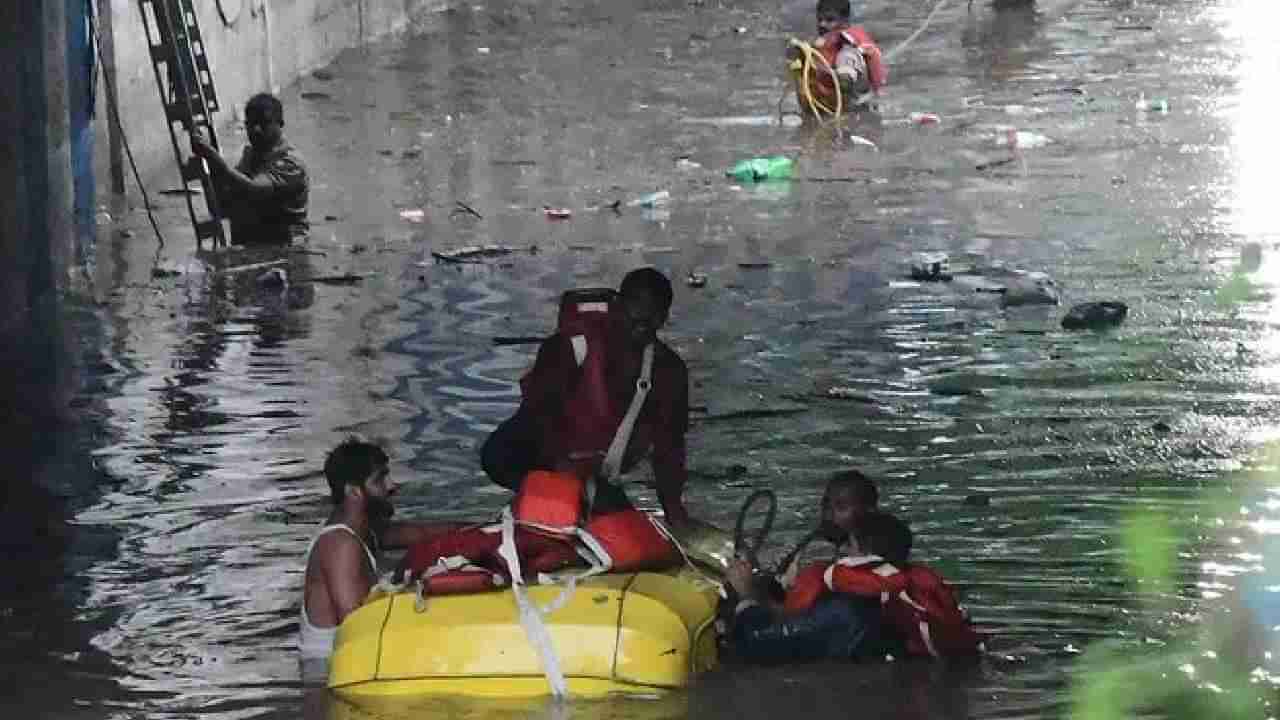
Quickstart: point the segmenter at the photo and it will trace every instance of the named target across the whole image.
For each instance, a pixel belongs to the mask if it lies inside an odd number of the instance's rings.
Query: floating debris
[[[867,404],[878,404],[874,397],[850,387],[843,387],[835,386],[827,389],[823,394],[826,397],[834,399],[849,400]]]
[[[460,213],[463,213],[471,215],[478,219],[483,219],[483,216],[479,212],[469,205],[461,201],[455,201],[455,207],[450,216]]]
[[[360,283],[367,277],[371,277],[372,274],[365,275],[349,273],[339,274],[341,275],[317,276],[304,281],[314,283],[338,285],[352,285]]]
[[[698,273],[690,272],[687,277],[686,280],[687,285],[692,288],[701,288],[705,287],[708,281],[708,276],[703,273]]]
[[[513,254],[516,250],[512,248],[503,246],[470,246],[448,251],[434,251],[430,254],[439,262],[466,264],[481,264],[487,259],[502,257]]]
[[[1101,329],[1118,326],[1127,317],[1128,307],[1125,303],[1116,301],[1101,301],[1084,303],[1073,306],[1063,318],[1061,322],[1062,327],[1069,330],[1090,329]]]
[[[524,336],[498,336],[493,338],[493,344],[498,346],[525,345],[541,344],[545,339],[545,337]]]
[[[300,97],[305,100],[320,101],[327,101],[332,100],[332,96],[328,93],[316,91],[309,91],[301,93]]]
[[[560,208],[544,207],[544,214],[548,219],[557,220],[566,220],[571,218],[573,213],[569,208]]]
[[[945,253],[935,252],[933,253],[916,253],[911,263],[910,276],[913,280],[930,282],[949,281],[953,278],[949,271],[949,258]]]
[[[424,222],[426,215],[425,210],[421,209],[407,209],[399,211],[399,217],[411,223],[420,223]]]

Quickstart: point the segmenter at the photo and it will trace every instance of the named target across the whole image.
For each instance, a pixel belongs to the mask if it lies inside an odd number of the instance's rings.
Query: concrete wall
[[[219,132],[227,132],[239,122],[245,100],[257,92],[278,90],[303,74],[332,60],[340,51],[363,44],[404,26],[415,14],[446,5],[446,0],[194,0],[221,108],[217,123]],[[150,61],[138,0],[98,0],[101,27],[110,27],[121,122],[144,177],[159,177],[176,186],[178,175]],[[110,176],[105,103],[98,115],[97,164],[101,195],[111,190],[104,181]],[[126,181],[130,193],[136,192],[131,179]]]

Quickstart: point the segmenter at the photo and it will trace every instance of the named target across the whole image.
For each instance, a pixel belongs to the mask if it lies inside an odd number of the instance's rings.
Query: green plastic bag
[[[793,171],[793,162],[790,158],[783,156],[774,156],[749,159],[738,163],[725,173],[730,177],[741,182],[757,182],[791,178]]]

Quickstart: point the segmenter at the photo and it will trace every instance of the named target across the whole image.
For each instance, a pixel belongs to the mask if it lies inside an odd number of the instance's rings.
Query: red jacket
[[[973,628],[953,592],[940,575],[923,565],[909,564],[900,569],[876,556],[845,557],[834,563],[813,564],[800,571],[786,597],[785,608],[788,613],[804,612],[825,590],[866,597],[879,597],[884,607],[884,620],[902,635],[908,654],[938,657],[957,657],[977,654],[982,648],[981,638]]]
[[[618,359],[625,341],[613,325],[584,333],[586,352],[581,365],[575,355],[573,337],[560,331],[541,344],[533,368],[521,379],[522,401],[520,410],[536,425],[541,435],[539,446],[543,463],[549,467],[593,470],[603,457],[636,391]],[[679,499],[686,480],[686,433],[688,426],[688,373],[684,361],[664,343],[656,341],[650,390],[633,430],[622,464],[624,472],[634,466],[650,449],[660,499]]]
[[[867,31],[860,26],[852,25],[830,32],[820,38],[814,45],[833,69],[840,51],[848,46],[854,46],[862,52],[868,71],[868,80],[872,91],[878,94],[887,82],[887,69],[883,61],[881,50]],[[814,95],[830,107],[835,107],[835,88],[831,75],[824,70],[820,70],[813,75],[811,90]],[[844,97],[844,104],[847,108],[854,99]]]

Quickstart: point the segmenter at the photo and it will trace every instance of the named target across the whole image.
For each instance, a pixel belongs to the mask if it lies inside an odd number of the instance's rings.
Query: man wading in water
[[[304,680],[320,680],[327,677],[328,662],[340,623],[363,602],[378,579],[376,550],[385,547],[404,547],[439,534],[457,529],[457,523],[414,524],[389,522],[395,510],[391,500],[397,486],[389,477],[389,457],[379,446],[350,437],[336,447],[327,457],[324,468],[334,507],[325,525],[312,541],[306,556],[299,645]]]
[[[286,245],[305,238],[308,232],[307,210],[309,187],[308,174],[301,158],[283,136],[283,106],[275,96],[264,93],[252,97],[245,106],[244,123],[249,142],[239,162],[233,166],[213,147],[203,129],[197,129],[191,136],[191,151],[208,162],[219,191],[223,211],[230,220],[232,240],[236,245]]]

